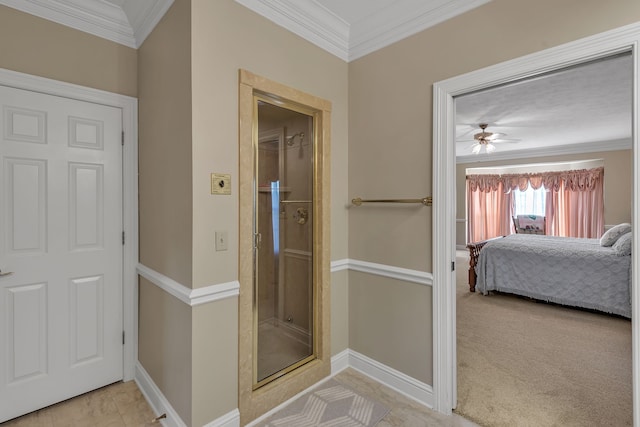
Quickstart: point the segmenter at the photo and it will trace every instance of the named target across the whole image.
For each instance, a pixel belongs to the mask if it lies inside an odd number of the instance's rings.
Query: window
[[[530,185],[525,191],[521,191],[518,189],[513,190],[513,211],[514,215],[532,215],[545,216],[546,191],[543,185],[535,191]]]
[[[518,167],[486,168],[466,168],[467,188],[467,216],[468,222],[467,237],[470,241],[475,242],[510,233],[513,228],[512,216],[521,215],[533,215],[545,217],[545,234],[556,236],[590,238],[599,238],[604,231],[604,213],[603,192],[604,167],[599,165],[602,161],[597,159],[582,162],[530,165],[518,165]],[[519,186],[527,186],[526,191],[518,191]],[[533,190],[534,186],[542,186],[537,190]]]

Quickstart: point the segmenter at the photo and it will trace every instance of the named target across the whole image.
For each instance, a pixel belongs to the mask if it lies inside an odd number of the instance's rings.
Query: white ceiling
[[[458,162],[481,161],[533,156],[627,148],[631,147],[631,98],[632,78],[631,63],[628,57],[568,70],[548,76],[460,97],[456,100],[457,140],[467,140],[456,145]],[[346,61],[351,61],[488,2],[491,0],[234,0],[255,12]],[[174,0],[0,0],[1,4],[134,48],[138,48],[172,4]],[[496,144],[497,150],[489,155],[471,155],[470,148],[479,123],[489,123],[488,131],[506,134],[505,138],[519,142]]]
[[[456,98],[456,151],[459,162],[491,160],[582,152],[591,152],[631,148],[632,124],[632,100],[633,72],[631,55],[627,54],[575,67],[550,74]],[[474,134],[480,131],[478,123],[488,123],[487,131],[506,134],[503,138],[515,142],[496,143],[496,152],[471,155]]]

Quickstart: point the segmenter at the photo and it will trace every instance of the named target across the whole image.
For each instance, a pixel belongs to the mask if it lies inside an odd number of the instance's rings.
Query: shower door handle
[[[254,249],[255,249],[259,250],[261,246],[261,242],[262,238],[261,233],[254,233]]]

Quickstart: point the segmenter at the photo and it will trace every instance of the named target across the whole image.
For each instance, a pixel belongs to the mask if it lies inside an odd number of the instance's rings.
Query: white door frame
[[[137,175],[138,171],[137,102],[136,98],[26,74],[0,68],[0,85],[109,106],[122,109],[123,114],[122,121],[124,136],[122,173],[123,197],[123,226],[126,238],[123,247],[123,295],[122,308],[125,339],[123,350],[123,379],[127,381],[134,378],[134,370],[137,357],[137,310],[138,302],[136,266],[138,262],[138,186]]]
[[[442,81],[434,84],[433,93],[433,195],[434,202],[433,223],[433,385],[434,410],[450,415],[457,401],[455,283],[450,264],[455,260],[456,168],[455,141],[455,120],[454,97],[479,90],[573,65],[623,51],[632,51],[633,58],[632,135],[633,161],[633,204],[632,223],[637,227],[640,223],[640,187],[639,182],[640,148],[638,144],[638,118],[640,93],[639,68],[640,22],[619,28]],[[637,289],[640,273],[637,255],[632,257],[632,314],[633,409],[635,426],[639,426],[640,380],[638,369],[640,365],[640,333],[639,324],[640,294]],[[635,230],[633,238],[633,253],[640,249],[640,233]]]

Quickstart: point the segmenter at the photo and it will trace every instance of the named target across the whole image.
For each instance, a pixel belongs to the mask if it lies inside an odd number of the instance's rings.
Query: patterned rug
[[[388,413],[389,408],[378,402],[357,392],[333,379],[330,379],[317,388],[300,397],[257,426],[264,427],[325,427],[334,426],[373,427]]]

